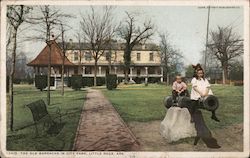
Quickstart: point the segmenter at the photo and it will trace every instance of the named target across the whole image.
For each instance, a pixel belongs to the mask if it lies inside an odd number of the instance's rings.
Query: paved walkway
[[[139,144],[133,134],[121,118],[109,101],[105,98],[103,94],[98,90],[89,89],[86,98],[81,116],[78,127],[74,144],[73,150],[80,151],[134,151],[139,150]]]

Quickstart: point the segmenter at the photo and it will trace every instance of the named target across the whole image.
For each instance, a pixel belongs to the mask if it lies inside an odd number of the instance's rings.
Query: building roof
[[[57,66],[62,65],[63,61],[63,54],[62,50],[59,45],[54,41],[56,40],[51,40],[51,66]],[[31,66],[47,66],[48,64],[49,48],[48,43],[45,48],[38,54],[36,58],[26,65]],[[65,55],[65,59],[64,62],[65,66],[73,66],[76,65],[69,61],[69,60]]]
[[[154,43],[148,43],[144,44],[136,44],[133,48],[132,50],[135,51],[157,51],[159,50],[159,46],[158,46]],[[83,43],[85,42],[80,43],[80,45],[79,47],[79,43],[75,42],[66,42],[65,45],[66,45],[66,49],[69,50],[79,50],[79,48],[81,45],[81,49],[84,50],[90,50],[91,46],[90,43]],[[112,42],[110,45],[111,46],[105,46],[105,48],[102,48],[108,50],[110,47],[112,51],[113,50],[124,50],[125,48],[125,43]],[[62,49],[62,43],[60,42],[58,44]]]

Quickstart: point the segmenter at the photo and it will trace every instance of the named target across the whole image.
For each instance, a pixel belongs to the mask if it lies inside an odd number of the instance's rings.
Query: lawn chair
[[[38,136],[38,125],[39,123],[43,123],[43,131],[46,127],[47,129],[46,133],[51,135],[52,134],[57,134],[60,132],[64,125],[65,124],[61,122],[61,115],[60,110],[61,109],[57,108],[55,113],[54,114],[58,116],[53,120],[50,114],[48,113],[46,105],[44,101],[42,100],[38,100],[36,101],[31,103],[27,105],[26,106],[30,109],[32,113],[35,126],[36,132],[36,136]],[[59,123],[54,120],[58,118],[59,118]]]

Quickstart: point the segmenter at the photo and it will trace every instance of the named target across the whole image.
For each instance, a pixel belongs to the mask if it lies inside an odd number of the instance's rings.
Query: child
[[[182,80],[181,76],[179,75],[177,75],[176,78],[175,83],[174,81],[172,87],[172,91],[173,103],[175,104],[177,103],[176,99],[178,95],[180,96],[184,96],[187,92],[187,86]]]
[[[196,71],[195,77],[193,78],[191,82],[192,86],[191,95],[190,97],[192,101],[192,113],[194,112],[196,107],[197,107],[199,103],[199,99],[206,96],[211,95],[213,94],[210,88],[210,85],[207,79],[205,78],[204,77],[204,72],[202,68],[198,68]],[[219,122],[220,120],[216,117],[215,112],[216,111],[212,111],[212,115],[211,118]],[[191,117],[192,118],[192,114]],[[192,123],[192,119],[191,120]]]

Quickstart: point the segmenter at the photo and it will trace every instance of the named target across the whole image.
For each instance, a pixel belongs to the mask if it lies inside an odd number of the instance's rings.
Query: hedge
[[[117,88],[117,75],[115,74],[107,74],[106,77],[106,86],[108,90],[112,90]]]
[[[47,87],[47,75],[35,75],[35,86],[36,88],[41,90],[41,91],[45,88]],[[54,77],[50,77],[50,86],[54,86],[55,77],[54,79]]]
[[[82,78],[82,76],[80,75],[72,75],[71,79],[70,80],[72,88],[72,89],[76,90],[80,90],[83,86],[82,81],[83,83]]]
[[[136,77],[134,80],[136,84],[140,84],[145,82],[145,78],[143,77]]]
[[[90,87],[94,86],[94,77],[82,77],[83,83],[83,87],[87,87],[85,86]],[[97,86],[99,86],[105,85],[105,78],[103,77],[97,77],[97,84],[96,82]]]
[[[160,77],[149,77],[148,79],[148,83],[159,83],[160,81]]]

